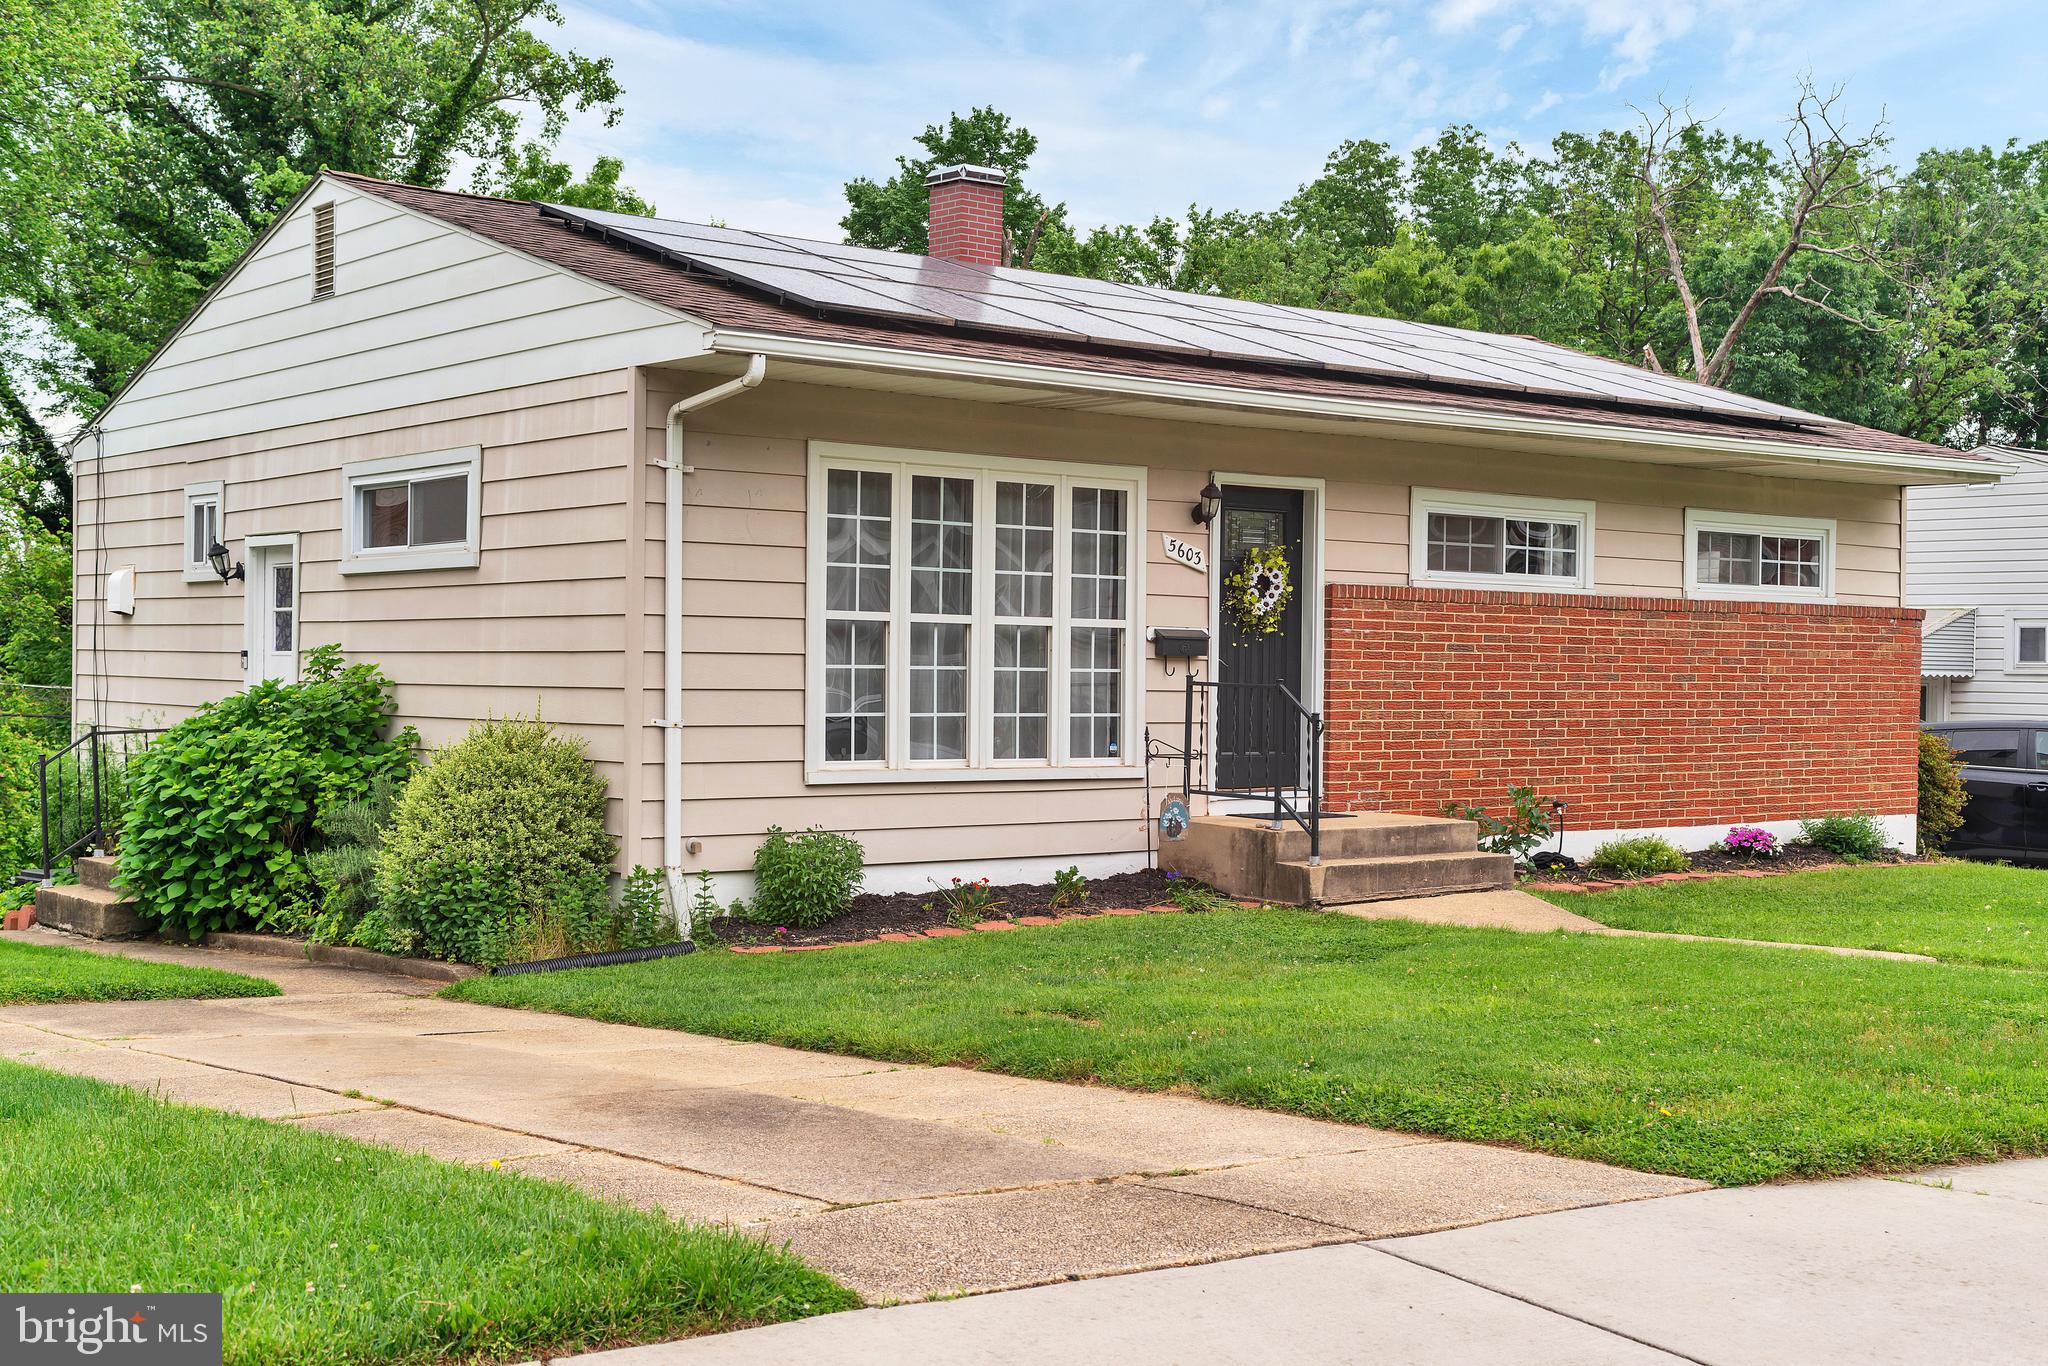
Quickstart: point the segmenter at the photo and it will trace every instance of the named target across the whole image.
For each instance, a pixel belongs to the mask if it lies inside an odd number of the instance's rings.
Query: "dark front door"
[[[1304,659],[1303,613],[1314,606],[1306,602],[1303,549],[1303,494],[1300,490],[1225,487],[1220,515],[1220,550],[1216,571],[1225,578],[1239,570],[1248,551],[1275,545],[1284,546],[1294,589],[1276,631],[1267,634],[1240,630],[1227,610],[1221,614],[1214,676],[1223,686],[1216,690],[1214,714],[1217,786],[1224,789],[1266,789],[1297,786],[1302,778],[1298,714],[1270,687],[1241,687],[1236,684],[1282,684],[1297,700],[1302,695]]]

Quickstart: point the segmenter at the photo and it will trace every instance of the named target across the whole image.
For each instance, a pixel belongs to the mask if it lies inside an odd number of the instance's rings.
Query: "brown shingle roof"
[[[1825,449],[1953,458],[1968,454],[1898,435],[1815,416],[1805,423],[1639,404],[1599,402],[1445,382],[1400,379],[1070,342],[1021,334],[850,317],[793,306],[545,216],[536,204],[417,187],[343,173],[330,173],[337,180],[633,295],[701,318],[716,326],[895,350],[1093,371],[1098,373],[1312,396],[1437,406],[1457,411],[1589,422],[1678,435],[1781,442]]]

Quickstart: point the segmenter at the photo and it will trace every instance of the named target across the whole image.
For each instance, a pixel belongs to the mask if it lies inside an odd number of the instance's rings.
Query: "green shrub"
[[[1962,781],[1962,766],[1957,750],[1946,738],[1923,731],[1919,736],[1918,775],[1917,838],[1922,852],[1938,850],[1961,825],[1968,796]]]
[[[620,948],[638,948],[676,942],[680,937],[679,929],[666,906],[663,875],[657,870],[636,866],[623,882],[612,946]],[[700,894],[704,884],[700,881]]]
[[[37,778],[39,760],[45,750],[35,737],[5,722],[0,722],[0,879],[41,863],[40,806]]]
[[[308,650],[300,683],[267,681],[202,708],[127,761],[120,880],[149,917],[195,938],[208,931],[267,925],[308,911],[312,900],[312,881],[300,857],[323,808],[363,796],[379,777],[395,779],[407,770],[415,737],[410,727],[392,737],[385,735],[393,709],[389,680],[372,664],[343,665],[339,647],[325,645]]]
[[[1517,862],[1526,862],[1532,852],[1552,834],[1550,818],[1550,800],[1540,796],[1532,786],[1512,786],[1508,789],[1509,814],[1498,818],[1481,806],[1468,803],[1445,803],[1441,811],[1445,816],[1474,822],[1479,827],[1478,846],[1483,852],[1511,854]]]
[[[1050,908],[1056,910],[1065,909],[1079,904],[1090,896],[1089,880],[1081,873],[1077,864],[1055,873]]]
[[[312,943],[350,942],[361,920],[376,909],[374,882],[376,860],[392,820],[401,785],[389,776],[380,775],[363,797],[331,804],[320,812],[314,824],[321,843],[306,855],[307,868],[320,892],[319,908],[302,927]]]
[[[1876,816],[1865,813],[1827,816],[1801,821],[1802,840],[1848,861],[1865,861],[1881,857],[1887,849],[1885,830]]]
[[[553,945],[583,943],[609,913],[607,890],[614,848],[605,826],[605,782],[593,772],[582,744],[536,719],[514,717],[480,722],[462,740],[443,749],[405,786],[375,868],[376,895],[386,921],[416,935],[420,949],[433,956],[488,966],[507,961],[519,950],[543,957]]]
[[[1690,866],[1690,860],[1684,852],[1661,836],[1645,835],[1614,840],[1601,844],[1588,859],[1588,866],[1598,872],[1621,878],[1640,878],[1659,874],[1686,871]]]
[[[755,922],[810,929],[846,911],[864,879],[864,849],[851,837],[815,828],[792,836],[779,827],[771,827],[755,858],[755,894],[745,913]]]

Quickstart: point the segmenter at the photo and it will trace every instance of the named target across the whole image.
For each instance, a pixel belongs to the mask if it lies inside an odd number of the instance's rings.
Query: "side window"
[[[216,579],[208,561],[208,553],[213,544],[223,539],[223,484],[214,482],[187,486],[184,491],[182,576],[187,583],[208,582]]]
[[[2048,770],[2048,730],[2037,730],[2032,733],[2033,739],[2033,766],[2040,770]]]
[[[2021,733],[2016,730],[1978,730],[1953,733],[1950,738],[1957,745],[1960,760],[1967,765],[1983,767],[2021,768]],[[2041,742],[2038,737],[2035,742],[2037,748]]]

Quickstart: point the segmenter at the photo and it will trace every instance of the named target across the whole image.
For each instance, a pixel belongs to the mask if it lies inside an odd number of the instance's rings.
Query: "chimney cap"
[[[926,185],[930,187],[959,182],[990,185],[1001,187],[1007,185],[1007,174],[1002,170],[984,166],[965,164],[956,164],[950,166],[933,168],[926,176]]]

